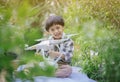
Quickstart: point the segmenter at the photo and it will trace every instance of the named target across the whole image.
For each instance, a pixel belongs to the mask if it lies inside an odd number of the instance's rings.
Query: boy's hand
[[[62,54],[59,52],[50,50],[49,52],[48,52],[50,57],[54,59],[55,58],[60,56]],[[61,58],[64,58],[64,55],[62,55]]]
[[[51,50],[48,52],[50,57],[54,59],[54,58],[58,57],[60,53],[58,52],[56,52]]]

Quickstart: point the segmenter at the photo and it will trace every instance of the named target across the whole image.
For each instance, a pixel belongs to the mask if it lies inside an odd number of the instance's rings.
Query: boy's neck
[[[54,40],[58,40],[62,39],[62,37],[60,38],[53,38]]]

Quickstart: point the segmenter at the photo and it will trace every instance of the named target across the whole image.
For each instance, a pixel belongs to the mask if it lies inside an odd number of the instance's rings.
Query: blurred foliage
[[[53,65],[48,64],[48,62],[51,62],[49,61],[45,61],[42,56],[38,56],[40,55],[36,56],[35,54],[33,55],[34,54],[28,56],[27,54],[27,57],[23,56],[25,57],[21,57],[21,60],[19,65],[23,65],[32,66],[27,68],[26,68],[20,71],[14,71],[14,74],[15,78],[20,79],[23,81],[26,80],[34,80],[34,77],[37,76],[48,76],[49,77],[54,76],[54,73],[56,69],[57,68]],[[41,65],[40,63],[41,61]]]
[[[33,66],[35,67],[29,67],[29,68],[22,71],[18,72],[15,73],[16,78],[19,78],[20,79],[21,77],[22,81],[27,80],[33,80],[33,77],[38,76],[49,76],[47,77],[51,76],[49,77],[54,76],[54,74],[55,68],[52,66],[46,64],[46,68],[42,69],[44,68],[41,68],[37,63]],[[48,73],[49,73],[49,74],[48,75]]]
[[[75,48],[74,55],[72,61],[73,66],[78,66],[82,67],[84,72],[91,78],[96,80],[99,82],[119,82],[120,80],[120,70],[119,72],[120,64],[120,58],[119,54],[120,48],[120,39],[119,35],[120,35],[119,31],[120,25],[120,0],[65,0],[67,1],[61,0],[0,0],[0,62],[2,62],[0,65],[0,70],[5,69],[7,70],[9,74],[7,78],[11,78],[12,72],[14,68],[12,67],[11,62],[13,60],[18,56],[17,59],[22,60],[24,60],[18,63],[22,64],[27,63],[32,59],[36,59],[37,58],[32,58],[34,54],[34,50],[29,52],[24,51],[24,45],[27,44],[32,45],[36,43],[34,40],[40,38],[44,36],[44,27],[45,19],[52,13],[63,16],[65,20],[65,32],[69,34],[72,33],[77,33],[80,35],[73,37]],[[10,59],[7,57],[10,56]],[[5,58],[6,62],[4,60]],[[8,80],[11,81],[13,80]]]

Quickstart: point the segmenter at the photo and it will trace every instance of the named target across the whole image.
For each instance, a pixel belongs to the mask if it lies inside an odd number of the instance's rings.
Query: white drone
[[[49,58],[46,58],[44,52],[45,51],[52,50],[54,45],[57,45],[62,43],[66,41],[71,37],[77,35],[79,34],[71,34],[66,36],[68,37],[65,39],[56,40],[42,39],[38,39],[34,41],[39,41],[39,43],[32,46],[27,47],[29,46],[25,47],[25,50],[36,50],[35,54],[36,53],[37,53],[41,52],[43,56],[44,60],[50,61],[48,62],[53,65],[54,65],[58,64],[57,63],[60,59],[62,55],[62,54],[54,61]],[[18,67],[18,70],[22,70],[29,67],[33,67],[35,65],[30,64],[32,65],[23,65],[20,67]],[[43,66],[43,62],[42,64],[40,63],[39,63],[40,66]],[[59,47],[58,48],[59,50]],[[51,61],[53,62],[50,62]]]

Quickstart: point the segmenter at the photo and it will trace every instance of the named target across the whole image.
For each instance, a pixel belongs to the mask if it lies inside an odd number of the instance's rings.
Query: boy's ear
[[[64,25],[62,29],[64,30]]]
[[[51,34],[49,33],[51,32],[47,31],[46,30],[47,34]]]

